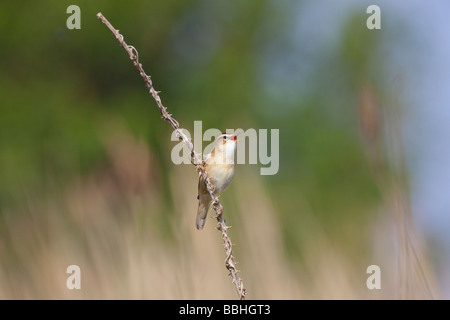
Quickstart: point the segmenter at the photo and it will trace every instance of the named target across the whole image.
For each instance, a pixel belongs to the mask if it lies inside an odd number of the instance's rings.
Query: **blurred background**
[[[163,103],[186,130],[192,131],[195,119],[203,121],[203,129],[280,129],[280,171],[274,176],[260,176],[259,165],[238,165],[232,186],[221,196],[239,270],[250,299],[450,299],[450,239],[449,234],[450,138],[450,79],[449,2],[443,1],[376,1],[381,9],[381,30],[366,29],[368,1],[201,1],[131,1],[121,4],[108,1],[51,1],[1,2],[0,9],[1,52],[0,63],[0,299],[237,299],[236,291],[224,266],[225,252],[213,218],[208,219],[203,231],[197,231],[194,224],[197,207],[197,175],[193,166],[171,163],[171,127],[164,121],[129,58],[107,28],[95,16],[100,11],[139,52],[139,59],[161,94]],[[81,267],[81,290],[67,290],[67,266],[75,264]],[[66,8],[73,3],[81,8],[81,30],[68,30]],[[366,268],[377,264],[381,271],[381,290],[368,290]]]

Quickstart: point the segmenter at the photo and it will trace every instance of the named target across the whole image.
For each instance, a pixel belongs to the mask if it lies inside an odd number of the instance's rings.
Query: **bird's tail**
[[[211,201],[209,195],[205,195],[200,197],[199,202],[198,210],[196,218],[196,225],[198,230],[202,230],[203,227],[205,223],[208,211],[211,205]]]

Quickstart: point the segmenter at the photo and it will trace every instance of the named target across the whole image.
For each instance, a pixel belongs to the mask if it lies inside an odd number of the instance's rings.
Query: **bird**
[[[215,188],[214,190],[216,194],[219,194],[226,190],[231,183],[234,175],[235,168],[234,157],[237,146],[237,134],[222,134],[216,138],[213,149],[207,156],[203,163],[204,167],[211,182]],[[196,226],[198,230],[202,230],[205,223],[208,211],[212,204],[212,200],[205,183],[204,179],[200,175],[198,183],[198,194],[197,198],[199,201],[198,209],[196,219]]]

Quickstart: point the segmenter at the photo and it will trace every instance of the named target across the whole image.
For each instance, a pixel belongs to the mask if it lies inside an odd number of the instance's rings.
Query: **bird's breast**
[[[211,181],[216,187],[216,192],[219,193],[223,192],[230,184],[232,180],[234,173],[234,164],[216,164],[207,166],[206,170]]]

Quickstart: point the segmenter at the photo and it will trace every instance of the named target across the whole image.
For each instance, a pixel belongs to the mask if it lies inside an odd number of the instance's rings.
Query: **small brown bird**
[[[215,141],[214,148],[204,161],[204,165],[211,183],[215,186],[216,195],[222,193],[230,184],[233,178],[235,166],[234,157],[237,145],[237,134],[221,134]],[[205,184],[204,180],[200,176],[198,184],[198,197],[199,203],[196,221],[197,230],[201,230],[204,226],[208,211],[212,204],[212,200]]]

